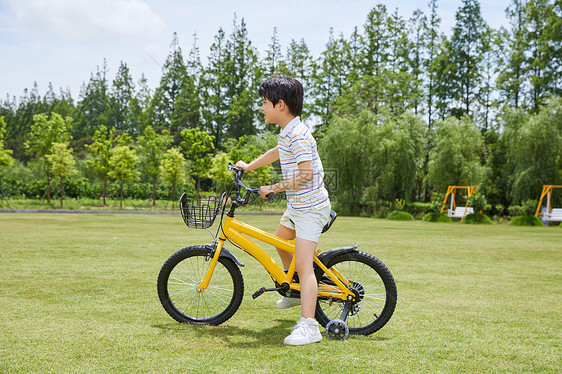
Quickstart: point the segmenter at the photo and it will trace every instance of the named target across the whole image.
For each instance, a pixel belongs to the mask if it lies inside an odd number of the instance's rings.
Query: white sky
[[[407,20],[418,7],[428,14],[427,0],[377,0],[291,0],[273,1],[241,0],[235,1],[216,0],[0,0],[0,100],[7,95],[21,97],[25,88],[31,89],[36,81],[41,95],[45,93],[50,81],[58,94],[59,88],[70,89],[73,98],[78,99],[80,87],[106,58],[109,69],[109,81],[113,80],[121,60],[127,64],[135,81],[144,73],[151,88],[158,85],[161,74],[160,64],[165,61],[174,32],[178,33],[179,41],[185,56],[191,48],[195,31],[203,62],[218,30],[221,26],[228,36],[231,32],[234,13],[246,22],[250,39],[262,57],[271,42],[273,28],[277,27],[283,53],[292,39],[300,41],[303,37],[314,56],[318,56],[328,40],[329,30],[333,26],[336,35],[342,32],[348,38],[356,25],[361,30],[369,11],[378,3],[386,4],[388,12],[398,9],[399,14]],[[504,11],[511,1],[507,0],[481,1],[482,16],[494,29],[507,24]],[[455,11],[462,5],[462,0],[438,0],[438,13],[441,18],[441,30],[448,34],[454,24]]]

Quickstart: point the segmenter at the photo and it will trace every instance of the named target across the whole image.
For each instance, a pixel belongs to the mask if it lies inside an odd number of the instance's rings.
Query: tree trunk
[[[120,208],[124,207],[123,206],[122,204],[123,200],[123,181],[121,178],[120,183]]]
[[[60,198],[61,208],[63,208],[64,191],[63,183],[63,179],[61,176],[60,181]]]

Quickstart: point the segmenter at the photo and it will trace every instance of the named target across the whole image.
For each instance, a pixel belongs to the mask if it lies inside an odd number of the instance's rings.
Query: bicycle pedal
[[[263,287],[259,289],[252,295],[253,300],[254,299],[255,299],[260,296],[265,292],[266,292],[266,291],[265,287]]]

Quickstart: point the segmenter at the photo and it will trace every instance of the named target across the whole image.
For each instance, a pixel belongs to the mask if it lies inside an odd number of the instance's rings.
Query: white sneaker
[[[296,298],[282,297],[281,299],[277,301],[277,308],[281,309],[285,309],[301,305],[301,300],[300,298]]]
[[[301,317],[293,329],[290,335],[285,338],[283,343],[286,345],[304,345],[319,342],[323,339],[318,326],[318,322],[311,318],[306,319]]]

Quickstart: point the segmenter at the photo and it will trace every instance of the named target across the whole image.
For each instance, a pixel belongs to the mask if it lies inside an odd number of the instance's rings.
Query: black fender
[[[344,247],[335,248],[322,253],[318,256],[319,260],[325,265],[327,266],[327,265],[333,257],[343,254],[353,252],[359,252],[355,249],[359,246],[357,243],[356,245]]]
[[[241,267],[245,267],[245,265],[237,259],[235,255],[223,246],[222,250],[221,251],[220,257],[225,257],[231,260],[239,266]],[[207,243],[206,245],[205,243],[205,248],[209,250],[210,252],[211,258],[214,253],[216,249],[216,244],[211,243]]]

